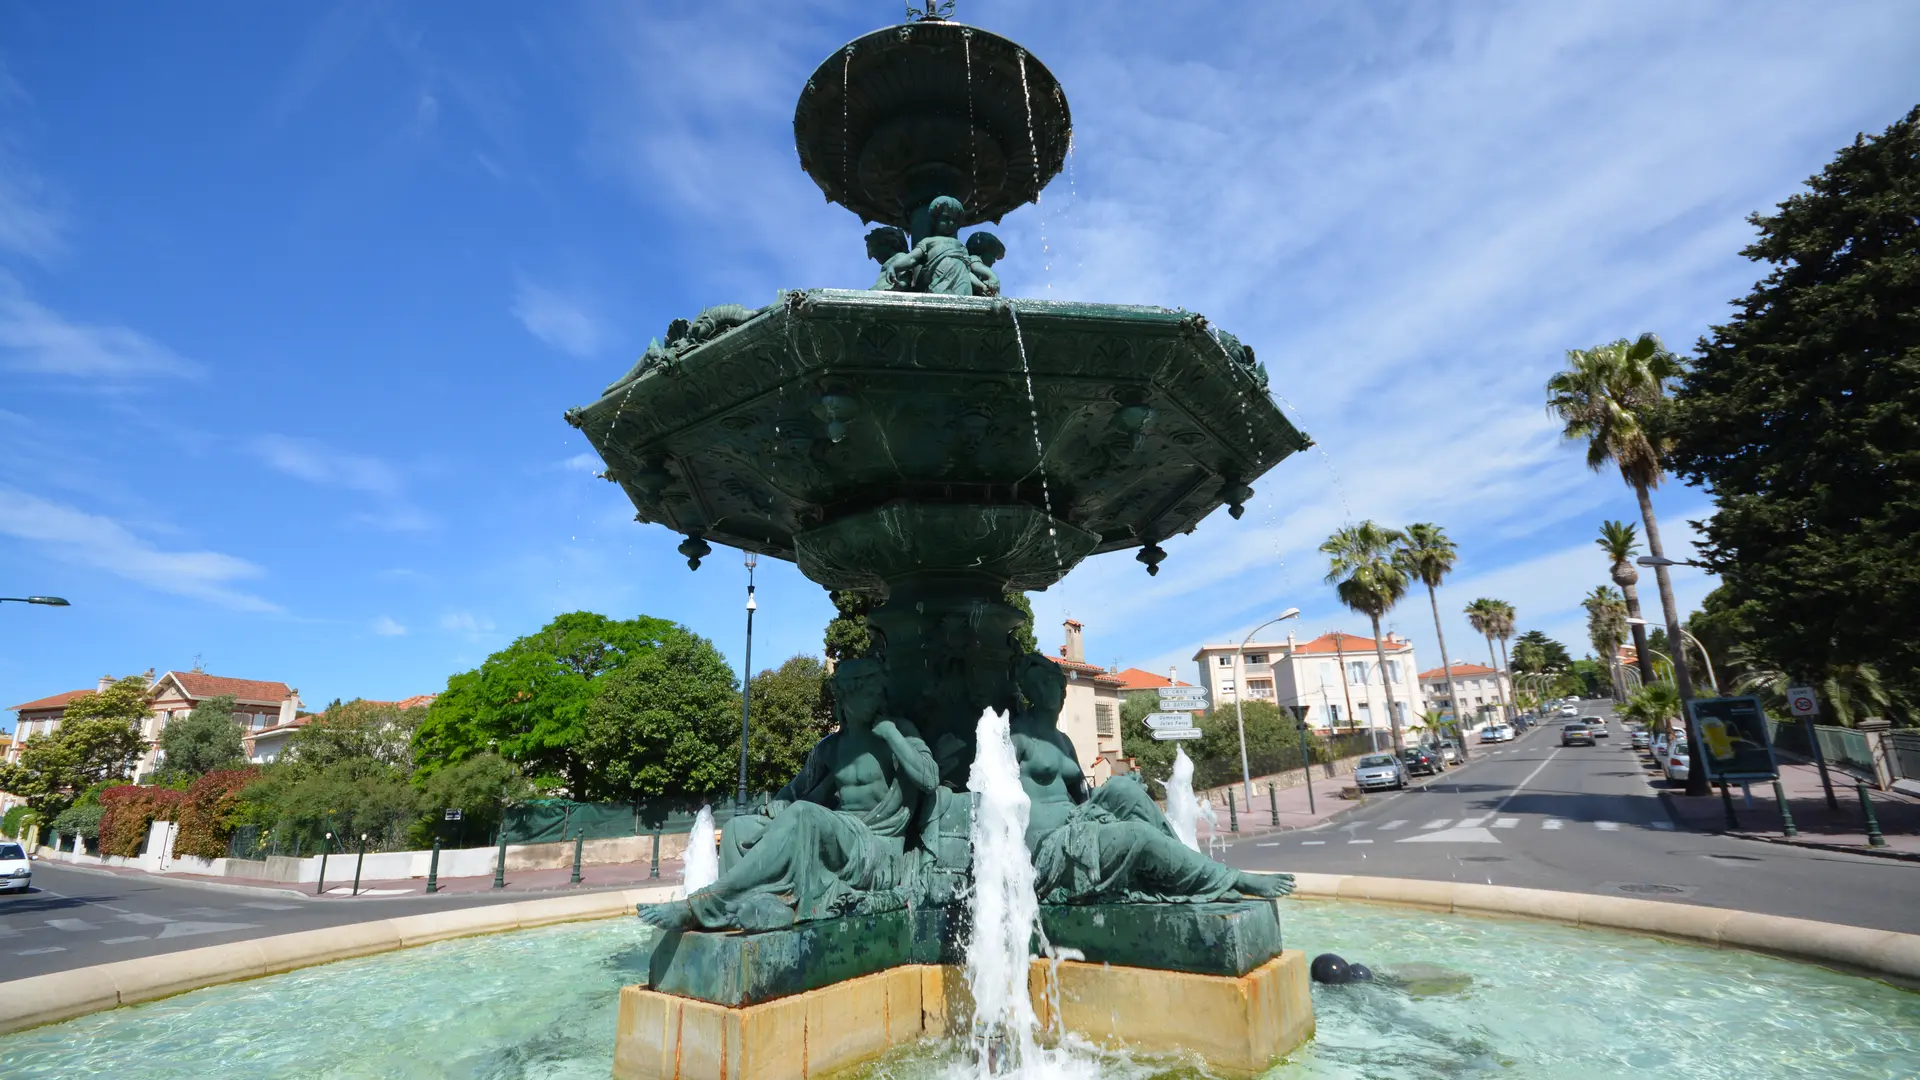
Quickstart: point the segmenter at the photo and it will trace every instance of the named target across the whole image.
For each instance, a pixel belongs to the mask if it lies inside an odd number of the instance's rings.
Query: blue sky
[[[646,613],[682,621],[740,660],[744,573],[727,550],[689,574],[666,531],[640,525],[560,413],[592,399],[673,318],[721,302],[766,303],[778,288],[869,283],[858,220],[821,200],[794,160],[790,111],[806,74],[841,43],[898,17],[898,4],[183,4],[113,11],[0,0],[0,594],[65,594],[71,610],[0,606],[0,698],[8,704],[154,666],[290,682],[309,701],[422,693],[562,610]],[[1463,548],[1458,577],[1441,594],[1455,653],[1474,654],[1459,607],[1486,594],[1583,652],[1579,596],[1605,577],[1591,538],[1600,519],[1635,513],[1617,476],[1590,474],[1541,410],[1541,385],[1567,349],[1651,330],[1684,349],[1760,275],[1736,254],[1752,234],[1743,217],[1783,199],[1859,131],[1880,131],[1914,103],[1920,8],[1896,4],[1016,4],[963,0],[960,17],[1022,42],[1060,77],[1075,113],[1075,153],[1042,202],[1005,220],[1010,294],[1190,307],[1256,345],[1287,408],[1320,445],[1265,477],[1241,522],[1215,514],[1149,579],[1127,553],[1101,557],[1034,602],[1047,647],[1068,614],[1086,623],[1090,660],[1161,669],[1296,604],[1306,631],[1364,626],[1336,610],[1314,547],[1347,518],[1442,522]],[[762,564],[756,662],[816,650],[830,606],[791,566]],[[1673,485],[1657,496],[1674,548],[1710,507],[1703,493]],[[1413,597],[1392,620],[1437,665],[1425,597]],[[1683,603],[1711,586],[1682,574]]]

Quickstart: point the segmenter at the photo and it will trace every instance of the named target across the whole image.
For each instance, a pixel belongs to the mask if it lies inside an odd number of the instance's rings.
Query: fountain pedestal
[[[962,1036],[973,1013],[962,968],[955,965],[913,964],[753,1005],[729,1007],[630,985],[621,991],[613,1075],[616,1080],[788,1080],[850,1067],[912,1042]],[[1298,950],[1283,952],[1242,976],[1223,976],[1068,961],[1058,965],[1058,1007],[1049,986],[1050,962],[1036,959],[1029,969],[1028,990],[1044,1031],[1064,1030],[1102,1046],[1144,1055],[1195,1053],[1218,1075],[1236,1077],[1262,1074],[1314,1035],[1307,957]]]

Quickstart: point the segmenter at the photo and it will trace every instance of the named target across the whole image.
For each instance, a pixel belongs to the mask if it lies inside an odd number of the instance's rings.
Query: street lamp
[[[1681,633],[1700,653],[1705,663],[1710,683],[1716,695],[1721,693],[1709,654],[1703,644],[1693,635],[1683,627]],[[1629,617],[1626,621],[1631,625],[1648,626],[1645,619]]]
[[[1641,556],[1636,561],[1637,565],[1648,568],[1658,568],[1684,565],[1697,568],[1710,569],[1706,564],[1692,560],[1679,560],[1658,556]]]
[[[757,565],[757,553],[745,552],[744,564],[748,572],[747,597],[745,607],[747,615],[746,626],[746,644],[743,680],[743,697],[742,732],[736,798],[736,814],[743,817],[747,812],[748,801],[747,780],[750,730],[751,656],[753,617],[757,607],[754,582],[754,571]]]
[[[1252,799],[1249,761],[1246,746],[1242,703],[1245,691],[1244,651],[1253,636],[1269,625],[1297,617],[1301,613],[1297,607],[1286,609],[1278,616],[1259,625],[1244,638],[1236,653],[1236,677],[1235,690],[1236,718],[1243,769],[1243,779],[1246,804],[1251,809]]]
[[[69,601],[61,597],[49,596],[29,596],[27,597],[0,597],[0,602],[21,602],[36,605],[70,607]]]

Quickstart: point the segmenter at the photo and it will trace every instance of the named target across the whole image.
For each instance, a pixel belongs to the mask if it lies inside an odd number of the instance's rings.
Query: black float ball
[[[1325,984],[1338,985],[1351,981],[1351,969],[1345,960],[1336,954],[1326,953],[1313,958],[1310,967],[1310,975],[1313,981]]]
[[[1365,982],[1374,980],[1374,974],[1366,965],[1359,963],[1351,963],[1348,968],[1349,980],[1356,982]]]

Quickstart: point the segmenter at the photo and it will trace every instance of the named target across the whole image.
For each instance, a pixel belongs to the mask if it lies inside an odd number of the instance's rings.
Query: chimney
[[[114,683],[115,679],[110,675],[104,675],[99,678],[96,688],[96,692],[104,692]]]
[[[1287,650],[1289,654],[1294,653],[1297,649],[1296,633],[1292,630],[1289,630],[1287,637]]]
[[[1177,670],[1177,666],[1170,665],[1167,677],[1170,685],[1178,685]]]
[[[1065,637],[1064,656],[1070,663],[1084,663],[1084,647],[1082,637],[1082,623],[1069,619],[1064,622]]]

